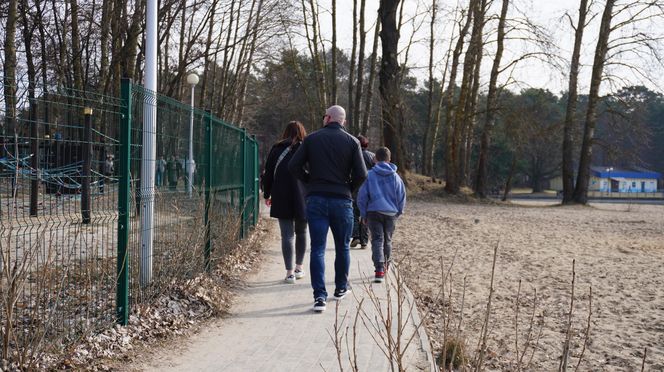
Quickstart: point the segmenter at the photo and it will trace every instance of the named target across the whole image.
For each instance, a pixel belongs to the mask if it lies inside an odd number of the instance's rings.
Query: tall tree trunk
[[[330,81],[332,88],[331,103],[337,105],[337,86],[338,84],[336,76],[337,66],[337,15],[336,0],[332,0],[332,59],[331,74]]]
[[[261,13],[263,6],[264,0],[259,0],[255,21],[252,33],[253,33],[250,48],[249,55],[247,56],[246,67],[242,78],[242,82],[239,95],[240,97],[238,112],[235,122],[242,127],[244,112],[244,105],[246,97],[246,93],[252,65],[253,63],[253,58],[259,33],[259,29],[261,22]]]
[[[323,63],[320,52],[318,48],[319,44],[318,41],[321,34],[318,19],[318,12],[317,1],[313,0],[309,0],[312,12],[312,36],[313,56],[314,69],[316,73],[316,77],[318,92],[320,99],[319,103],[321,112],[324,112],[327,107],[327,103],[325,91],[326,87],[325,78],[325,71],[323,67]]]
[[[568,204],[573,201],[574,191],[574,170],[573,147],[574,143],[573,138],[573,129],[577,110],[578,92],[578,78],[580,63],[580,53],[586,22],[586,18],[588,11],[588,0],[580,0],[579,16],[575,32],[575,40],[571,62],[568,91],[568,99],[564,126],[562,157],[563,204]]]
[[[400,171],[403,175],[408,168],[402,143],[403,133],[403,111],[400,93],[401,89],[399,85],[401,70],[397,60],[399,35],[397,30],[396,13],[400,0],[381,0],[379,11],[381,26],[380,38],[381,36],[382,53],[381,68],[379,76],[382,105],[382,116],[384,143],[392,152],[392,161],[398,165]]]
[[[352,123],[354,122],[353,114],[354,110],[354,96],[353,98],[356,62],[357,48],[357,4],[357,0],[353,0],[353,5],[352,26],[353,30],[352,45],[350,63],[349,69],[348,90],[348,103],[346,109],[346,119],[349,127],[352,127]]]
[[[434,105],[434,63],[435,31],[435,27],[437,8],[436,0],[432,0],[431,11],[429,50],[428,77],[427,112],[427,127],[424,132],[422,148],[422,173],[425,175],[431,175],[432,171],[432,164],[431,159],[432,155],[429,149],[431,147],[430,142],[433,142],[434,113],[433,107]]]
[[[449,127],[451,131],[450,141],[447,145],[448,147],[449,159],[446,160],[446,190],[448,193],[457,194],[463,181],[460,175],[463,171],[461,167],[461,149],[464,145],[462,142],[465,123],[469,116],[470,101],[473,99],[472,95],[477,53],[482,48],[477,44],[482,42],[481,36],[481,31],[483,24],[483,17],[479,18],[484,0],[474,0],[468,11],[472,13],[473,23],[473,27],[469,43],[464,60],[463,76],[459,95],[459,99],[456,105],[453,121]]]
[[[181,0],[181,15],[179,35],[178,50],[178,66],[177,70],[178,72],[175,76],[180,75],[179,72],[184,71],[185,59],[185,52],[186,22],[187,0]],[[172,77],[172,83],[175,82],[177,85],[177,89],[175,90],[177,99],[184,99],[183,94],[187,89],[184,86],[184,82],[182,78]],[[172,85],[167,94],[172,96],[174,84],[170,84]]]
[[[225,47],[222,65],[221,83],[219,108],[217,114],[223,119],[225,119],[225,111],[227,104],[229,73],[230,75],[230,66],[232,62],[236,48],[235,47],[231,48]],[[236,2],[233,0],[231,2],[229,26],[225,46],[231,45],[231,36],[233,39],[233,46],[237,42],[240,25],[239,17],[242,4],[242,0],[238,3],[237,16],[235,13],[235,6]],[[233,27],[235,27],[233,32],[232,33]]]
[[[214,84],[214,80],[211,75],[210,71],[210,52],[213,39],[213,31],[215,23],[217,0],[213,0],[210,10],[208,22],[208,31],[205,43],[204,56],[204,63],[203,78],[201,83],[201,87],[199,95],[199,106],[207,109],[206,104],[206,97],[208,93],[208,79],[213,86]]]
[[[123,17],[122,12],[123,8],[122,3],[118,4],[113,0],[112,18],[111,21],[111,50],[114,54],[111,58],[111,62],[109,66],[111,78],[107,81],[110,87],[106,90],[111,92],[113,95],[118,96],[120,91],[120,82],[122,77],[122,58],[119,52],[122,48],[122,38],[123,28],[122,24]],[[111,87],[110,84],[114,84]]]
[[[378,42],[379,38],[380,26],[380,22],[377,21],[374,30],[372,52],[370,63],[370,67],[369,78],[367,85],[367,91],[365,99],[365,107],[363,111],[363,117],[362,121],[361,134],[367,135],[368,131],[368,127],[369,119],[371,112],[372,103],[375,78],[376,73],[377,53]]]
[[[43,130],[45,134],[50,134],[49,122],[50,124],[49,115],[48,79],[47,46],[46,32],[44,22],[44,14],[46,7],[45,3],[42,9],[40,0],[35,0],[35,5],[37,9],[37,22],[40,38],[41,62],[42,84],[42,92],[43,102],[42,104],[44,129]]]
[[[240,100],[240,96],[242,89],[243,77],[247,61],[248,63],[248,56],[251,51],[250,35],[252,35],[253,25],[251,21],[254,17],[254,13],[256,10],[257,0],[252,0],[249,13],[246,24],[246,28],[243,37],[236,65],[233,70],[235,72],[231,87],[232,95],[231,105],[229,109],[228,117],[231,122],[235,122],[237,117]]]
[[[70,0],[71,10],[71,32],[72,30],[71,38],[72,46],[71,44],[72,52],[72,63],[74,78],[74,88],[80,91],[84,90],[83,82],[82,55],[78,17],[79,10],[77,0]]]
[[[361,0],[359,26],[359,34],[360,40],[358,58],[357,77],[353,116],[354,120],[352,123],[352,129],[351,133],[353,133],[361,131],[361,108],[365,69],[364,65],[365,55],[366,33],[365,26],[365,6],[366,0]]]
[[[456,80],[459,66],[459,62],[463,49],[465,36],[467,35],[472,20],[474,4],[477,0],[469,0],[468,8],[465,22],[460,31],[458,39],[453,53],[450,77],[447,90],[445,94],[446,118],[446,136],[445,140],[446,144],[445,153],[445,171],[446,179],[445,192],[452,194],[456,194],[459,190],[455,160],[454,133],[454,120],[458,108],[454,102],[454,93],[456,86]]]
[[[470,185],[470,176],[469,172],[470,164],[470,158],[473,145],[475,124],[477,119],[477,107],[479,98],[480,72],[483,56],[483,29],[485,22],[487,0],[481,0],[475,16],[475,21],[478,21],[476,33],[474,40],[471,44],[473,46],[472,69],[473,69],[470,84],[469,97],[466,102],[466,107],[464,110],[464,119],[461,131],[461,136],[459,140],[459,179],[465,187]]]
[[[32,42],[36,26],[34,24],[35,20],[30,21],[29,16],[32,13],[29,8],[27,0],[22,0],[21,7],[21,12],[23,27],[23,37],[25,49],[28,79],[29,120],[30,130],[31,166],[33,174],[31,174],[30,197],[30,204],[29,208],[30,216],[37,216],[38,212],[38,202],[39,182],[37,178],[37,174],[39,166],[39,136],[37,116],[37,106],[35,93],[37,77],[32,48]]]
[[[9,0],[7,11],[7,19],[5,29],[4,52],[4,73],[3,75],[5,108],[4,117],[4,124],[2,130],[2,137],[3,142],[7,142],[6,135],[7,128],[12,127],[16,119],[16,69],[17,65],[16,46],[16,34],[17,14],[18,0]]]
[[[601,84],[611,30],[612,13],[615,0],[607,0],[602,17],[596,49],[593,64],[586,116],[577,180],[574,195],[574,201],[581,204],[587,204],[587,198],[589,179],[590,167],[592,160],[592,147],[595,127],[597,119],[597,115],[596,111],[599,100],[599,89]]]
[[[100,58],[99,87],[102,91],[102,93],[106,94],[106,83],[108,78],[109,68],[109,47],[110,19],[112,4],[112,0],[102,0],[102,11],[100,25]]]
[[[127,38],[123,50],[124,60],[126,60],[124,74],[137,82],[136,62],[138,59],[139,49],[138,45],[140,36],[142,35],[141,28],[141,24],[144,18],[144,5],[146,4],[145,0],[139,0],[136,5],[136,9],[131,19],[131,23],[127,31]]]
[[[497,33],[497,48],[492,67],[490,78],[489,89],[487,95],[486,116],[483,130],[481,136],[480,148],[477,171],[475,186],[475,194],[484,199],[487,195],[488,171],[488,164],[491,132],[495,124],[497,109],[497,80],[502,56],[504,49],[505,26],[507,13],[509,5],[509,0],[503,0],[499,21]]]

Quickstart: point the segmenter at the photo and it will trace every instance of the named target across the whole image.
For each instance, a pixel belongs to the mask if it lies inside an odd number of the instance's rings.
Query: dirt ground
[[[489,370],[517,370],[517,345],[521,356],[527,342],[536,289],[536,305],[530,344],[521,365],[527,370],[556,370],[559,365],[566,333],[571,294],[572,260],[576,260],[570,367],[576,367],[585,342],[586,347],[579,370],[606,371],[640,371],[644,352],[647,347],[646,370],[664,371],[664,205],[599,204],[588,207],[562,207],[533,202],[523,205],[461,203],[435,198],[409,201],[405,215],[399,220],[394,238],[395,260],[402,259],[401,268],[408,273],[408,284],[417,298],[422,313],[429,313],[426,326],[436,353],[442,350],[444,314],[452,314],[454,330],[462,314],[461,332],[471,357],[475,354],[487,307],[494,247],[498,246],[494,285],[495,291],[491,306],[486,364]],[[446,269],[452,264],[452,307],[446,307],[441,297],[441,258]],[[591,285],[592,289],[592,311],[589,335],[586,342],[586,334]],[[520,284],[518,322],[515,321],[519,280]],[[461,308],[464,277],[466,281],[462,313]]]

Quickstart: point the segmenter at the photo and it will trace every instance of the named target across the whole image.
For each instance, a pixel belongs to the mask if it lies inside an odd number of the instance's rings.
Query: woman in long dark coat
[[[280,141],[274,144],[265,162],[265,172],[263,176],[263,189],[266,205],[271,206],[270,217],[278,218],[281,233],[282,249],[286,272],[285,282],[294,284],[296,280],[304,277],[305,273],[302,267],[306,247],[307,227],[304,193],[304,186],[288,171],[288,163],[306,136],[306,131],[301,122],[291,121],[285,129]],[[295,266],[293,266],[293,258],[295,258]],[[292,256],[295,249],[295,257]]]

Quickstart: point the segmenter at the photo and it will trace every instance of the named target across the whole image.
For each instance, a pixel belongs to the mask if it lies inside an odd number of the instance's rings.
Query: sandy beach
[[[471,357],[475,352],[487,307],[494,247],[498,246],[487,348],[486,366],[488,370],[516,370],[517,350],[524,351],[535,301],[536,305],[530,345],[521,365],[527,370],[556,370],[559,365],[566,333],[571,294],[572,260],[576,261],[576,272],[569,366],[576,367],[585,342],[586,348],[579,369],[586,371],[640,371],[644,352],[647,347],[646,370],[664,371],[664,205],[608,204],[569,207],[551,206],[537,202],[528,202],[521,205],[460,203],[434,198],[430,200],[410,200],[406,213],[399,221],[394,238],[395,260],[402,260],[401,267],[408,275],[408,284],[415,294],[422,312],[429,313],[426,326],[436,352],[442,349],[444,314],[452,314],[454,330],[460,318],[464,276],[466,283],[461,332]],[[452,264],[452,307],[446,308],[441,296],[441,258],[446,269]],[[592,310],[589,335],[586,342],[586,333],[591,285],[592,289]],[[518,323],[515,319],[519,281],[521,281]]]

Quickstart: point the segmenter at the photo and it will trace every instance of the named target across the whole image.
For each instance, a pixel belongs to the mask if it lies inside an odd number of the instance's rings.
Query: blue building
[[[650,193],[657,192],[658,186],[658,181],[662,179],[662,174],[657,172],[638,167],[626,168],[603,166],[591,166],[591,170],[589,187],[589,191],[630,193]]]

